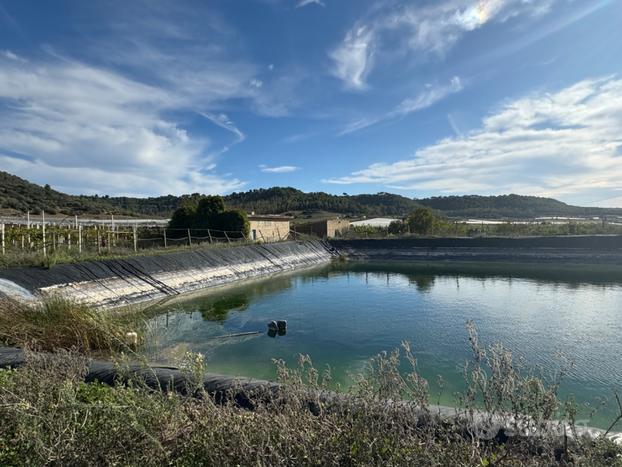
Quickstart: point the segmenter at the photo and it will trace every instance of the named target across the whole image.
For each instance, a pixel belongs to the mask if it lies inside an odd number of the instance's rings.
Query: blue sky
[[[622,9],[619,1],[543,0],[447,0],[395,1],[341,0],[63,1],[0,0],[0,169],[67,192],[136,195],[180,194],[189,192],[222,193],[276,185],[336,193],[393,192],[412,197],[440,195],[517,193],[550,196],[575,204],[622,206]]]

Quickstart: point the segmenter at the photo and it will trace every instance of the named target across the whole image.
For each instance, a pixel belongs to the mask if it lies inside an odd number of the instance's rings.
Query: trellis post
[[[47,256],[46,239],[45,213],[46,212],[42,211],[42,228],[43,248],[43,253],[44,257]]]

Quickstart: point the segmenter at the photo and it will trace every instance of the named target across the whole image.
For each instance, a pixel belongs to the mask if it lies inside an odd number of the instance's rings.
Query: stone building
[[[250,237],[252,240],[270,242],[284,240],[288,239],[290,231],[290,222],[292,218],[288,216],[270,215],[260,215],[250,214],[248,218],[250,225]]]
[[[323,238],[333,238],[341,235],[349,229],[351,223],[347,220],[338,218],[334,218],[325,220],[302,224],[295,226],[294,230],[298,233],[313,235]]]

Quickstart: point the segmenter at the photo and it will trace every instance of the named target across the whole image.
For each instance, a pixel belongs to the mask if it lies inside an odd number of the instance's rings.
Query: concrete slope
[[[140,303],[172,296],[200,289],[312,266],[328,262],[332,257],[328,244],[318,242],[285,242],[183,252],[59,265],[49,268],[17,268],[0,271],[0,293],[21,298],[30,293],[34,296],[58,293],[65,297],[96,306],[109,307]]]

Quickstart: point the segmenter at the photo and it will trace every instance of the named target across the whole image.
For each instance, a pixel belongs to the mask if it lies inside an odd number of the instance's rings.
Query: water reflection
[[[284,291],[292,287],[294,279],[293,275],[272,277],[268,280],[255,281],[247,284],[209,292],[204,295],[176,303],[169,311],[184,312],[198,312],[207,321],[222,322],[226,321],[231,311],[241,312],[245,311],[254,298],[268,296]]]

